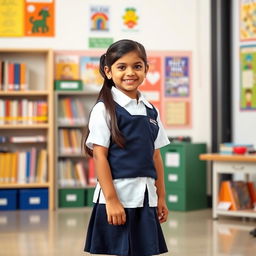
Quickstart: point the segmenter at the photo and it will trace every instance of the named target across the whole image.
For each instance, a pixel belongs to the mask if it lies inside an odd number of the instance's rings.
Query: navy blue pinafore
[[[118,226],[112,225],[107,222],[107,217],[105,204],[95,203],[89,223],[84,251],[94,254],[119,255],[122,256],[148,256],[161,254],[168,251],[157,214],[156,207],[149,207],[148,194],[146,189],[143,207],[135,208],[125,208],[126,216],[126,224]],[[116,114],[118,126],[125,139],[125,148],[123,149],[112,141],[109,146],[108,157],[113,179],[123,178],[146,177],[150,177],[156,179],[156,172],[153,161],[154,147],[154,142],[157,136],[159,129],[157,122],[157,111],[146,106],[147,116],[139,115],[132,115],[122,107],[116,103]]]

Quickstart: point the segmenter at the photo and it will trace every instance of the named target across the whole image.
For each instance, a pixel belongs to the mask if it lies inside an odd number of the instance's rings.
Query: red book
[[[14,64],[12,63],[8,63],[8,90],[9,90],[13,91],[14,89]]]
[[[253,182],[247,182],[247,184],[251,200],[252,204],[255,205],[256,205],[256,193],[255,189],[254,184]]]

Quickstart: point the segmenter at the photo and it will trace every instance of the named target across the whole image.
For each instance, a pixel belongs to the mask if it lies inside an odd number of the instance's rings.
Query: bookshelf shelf
[[[4,125],[0,125],[0,129],[15,129],[19,130],[24,129],[49,129],[50,127],[50,125],[46,123],[47,124],[44,123],[40,124],[34,124],[30,125],[24,124],[18,124],[14,125],[8,124]]]
[[[86,158],[84,154],[59,154],[59,156],[57,157],[62,158],[82,158],[80,157]]]
[[[9,183],[3,184],[5,183],[1,184],[0,185],[1,190],[3,188],[46,188],[50,187],[50,183],[35,183],[25,184]]]
[[[0,91],[0,95],[1,97],[4,96],[48,96],[49,94],[49,92],[47,91],[41,91],[35,90],[31,91],[27,90],[28,91]]]
[[[28,49],[2,48],[0,51],[0,62],[2,70],[0,80],[0,132],[2,136],[7,137],[42,136],[46,136],[46,141],[29,143],[14,143],[8,142],[0,144],[2,165],[0,162],[0,180],[4,181],[0,186],[0,193],[2,189],[29,189],[30,193],[34,191],[46,191],[45,196],[48,194],[48,209],[53,210],[55,205],[54,198],[54,128],[53,83],[53,51],[50,49]],[[25,183],[21,182],[21,176],[31,181],[35,178],[42,177],[39,183]],[[17,159],[14,165],[12,159]],[[34,176],[32,178],[32,168]],[[24,162],[20,162],[22,158]],[[5,164],[9,161],[8,165]],[[14,182],[9,182],[15,180]]]

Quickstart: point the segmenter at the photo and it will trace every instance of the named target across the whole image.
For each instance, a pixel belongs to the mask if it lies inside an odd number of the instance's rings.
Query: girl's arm
[[[162,161],[162,158],[160,153],[160,149],[156,149],[154,153],[154,158],[153,158],[157,174],[157,179],[155,183],[157,190],[158,200],[158,204],[157,208],[158,212],[158,216],[160,223],[162,223],[166,221],[168,216],[168,210],[165,199],[165,193],[164,174],[164,169]]]
[[[108,148],[98,145],[94,144],[93,149],[93,157],[94,159],[97,176],[99,182],[105,198],[106,202],[106,207],[108,223],[110,224],[117,225],[121,225],[125,223],[126,221],[126,216],[124,208],[120,202],[117,195],[115,188],[113,184],[111,172],[108,161],[107,157],[108,155]]]

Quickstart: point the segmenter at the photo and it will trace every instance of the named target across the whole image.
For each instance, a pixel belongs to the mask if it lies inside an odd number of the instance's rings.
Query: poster
[[[241,76],[240,83],[241,83],[240,90],[240,109],[243,110],[256,110],[256,45],[252,46],[242,46],[240,50],[240,78]]]
[[[165,58],[165,72],[164,91],[165,97],[188,97],[190,93],[190,82],[189,57],[187,56],[169,56]]]
[[[54,4],[54,0],[26,0],[25,13],[25,35],[27,36],[44,37],[48,36],[50,37],[54,36],[55,32],[54,22],[55,22]]]
[[[256,40],[256,31],[255,27],[256,21],[256,14],[255,16],[256,10],[256,0],[240,0],[240,40],[243,41]]]
[[[109,11],[109,7],[107,6],[91,6],[90,9],[90,16],[89,14],[90,20],[90,28],[91,32],[96,32],[103,31],[108,32],[109,30],[109,16],[110,18]]]
[[[184,126],[189,124],[189,103],[185,101],[166,101],[165,104],[164,109],[165,107],[165,117],[166,115],[165,124],[168,126]]]
[[[15,37],[24,36],[24,1],[18,0],[7,1],[5,0],[0,0],[0,37]]]
[[[154,104],[157,108],[160,107],[161,95],[161,81],[162,83],[161,74],[161,57],[159,56],[149,56],[148,59],[149,69],[145,79],[142,85],[140,85],[139,90],[143,93],[147,100]]]
[[[101,88],[103,84],[103,79],[99,71],[99,63],[100,57],[96,57],[82,56],[80,59],[80,77],[83,81],[84,87],[85,90],[94,91],[99,91]]]
[[[127,32],[136,32],[139,30],[140,18],[139,14],[138,13],[138,8],[136,7],[127,7],[126,9],[125,7],[122,17],[122,31]]]

